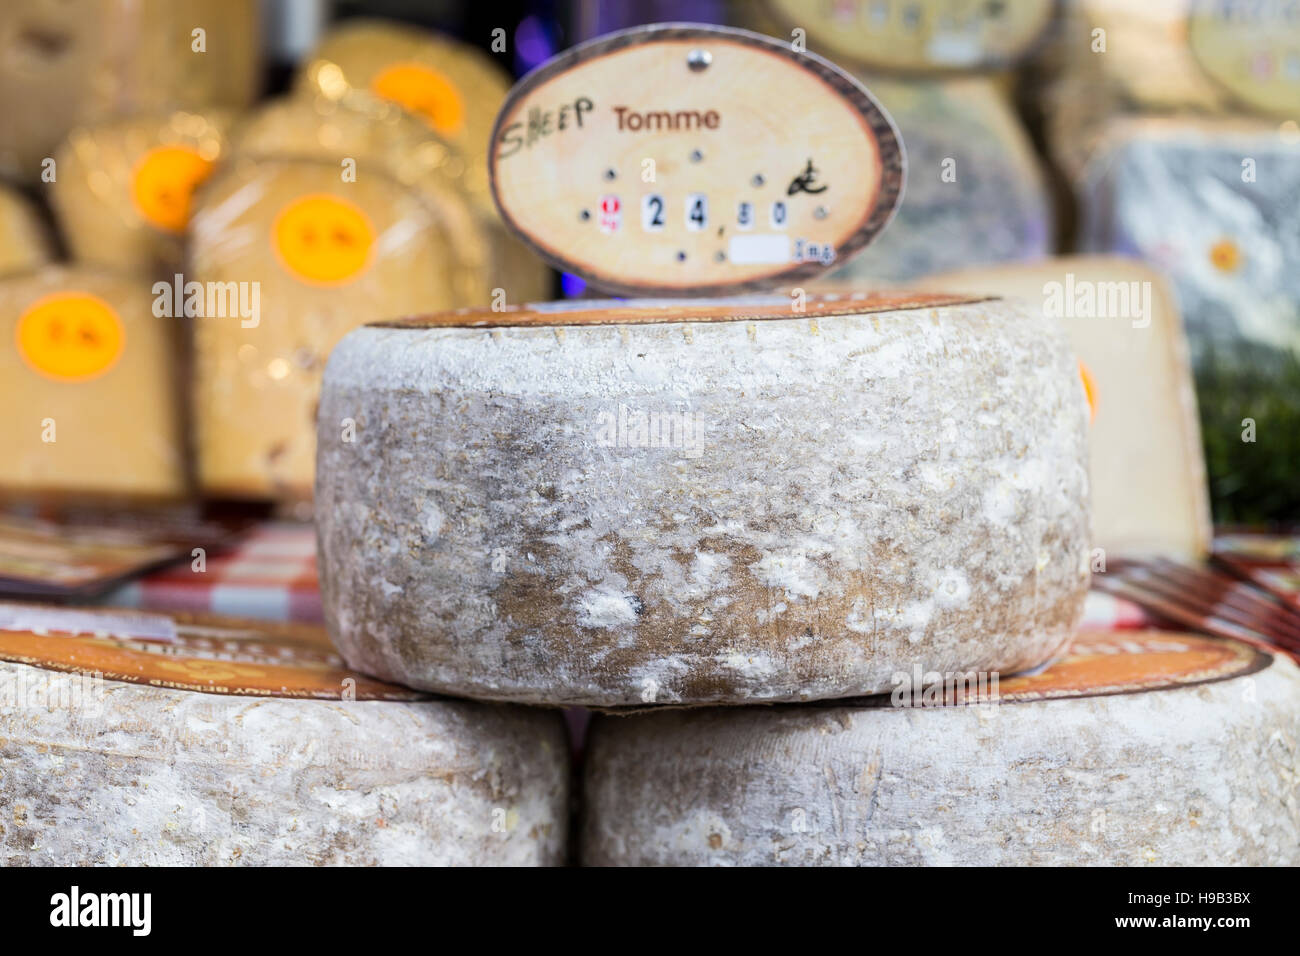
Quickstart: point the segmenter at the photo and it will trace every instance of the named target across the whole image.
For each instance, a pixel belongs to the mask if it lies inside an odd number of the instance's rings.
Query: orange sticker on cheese
[[[416,63],[399,63],[386,68],[373,79],[370,89],[379,97],[394,102],[424,118],[437,132],[450,136],[459,134],[464,124],[465,112],[464,102],[457,87],[447,77],[430,67]]]
[[[166,231],[178,233],[183,231],[189,221],[194,191],[213,171],[215,162],[202,156],[198,150],[185,145],[164,145],[148,151],[135,166],[132,181],[132,199],[141,216],[151,224]]]
[[[1097,389],[1095,379],[1086,365],[1080,360],[1078,364],[1080,377],[1082,381],[1089,407],[1090,415],[1090,421],[1095,421],[1097,410]]]
[[[115,310],[102,299],[85,292],[60,292],[43,297],[28,307],[19,318],[15,331],[18,352],[26,363],[37,372],[56,380],[74,382],[92,379],[108,371],[120,357],[125,343],[125,329]]]
[[[354,203],[326,194],[304,196],[286,205],[277,216],[272,226],[272,245],[284,268],[300,280],[319,285],[340,285],[355,280],[368,266],[375,238],[375,230],[366,215]]]

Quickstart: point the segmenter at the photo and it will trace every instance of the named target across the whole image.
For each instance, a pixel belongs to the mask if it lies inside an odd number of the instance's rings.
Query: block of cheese
[[[347,331],[366,322],[455,304],[450,255],[436,215],[420,195],[375,170],[346,183],[338,163],[240,158],[215,175],[199,193],[189,239],[187,280],[201,283],[207,297],[215,290],[233,289],[242,308],[194,320],[195,408],[199,483],[207,494],[227,497],[305,499],[311,495],[314,454],[315,415],[321,373],[330,350]]]
[[[0,608],[0,863],[50,866],[375,865],[549,865],[563,863],[566,848],[568,756],[564,727],[557,713],[433,699],[344,670],[319,628],[205,616],[4,604]]]
[[[6,54],[0,61],[0,163],[0,174],[27,182],[50,181],[44,164],[71,129],[115,117],[177,109],[201,110],[213,107],[243,107],[253,100],[261,81],[258,0],[116,0],[7,0],[0,8],[0,39]]]
[[[465,165],[459,181],[489,225],[491,274],[488,289],[502,288],[512,304],[550,298],[552,277],[549,268],[503,226],[489,194],[487,155],[492,125],[510,87],[510,76],[487,55],[449,37],[393,22],[352,18],[329,31],[299,73],[295,86],[301,96],[341,100],[359,94],[398,104],[458,151]]]
[[[1040,164],[1027,134],[995,79],[982,77],[904,81],[876,76],[860,77],[887,110],[901,131],[907,158],[908,179],[902,202],[888,228],[864,251],[835,273],[838,278],[899,280],[975,265],[1042,258],[1050,252],[1053,226],[1049,198]]]
[[[50,261],[51,253],[49,236],[34,206],[25,196],[13,189],[0,187],[0,275],[16,272],[30,271]]]
[[[768,0],[740,8],[755,17],[755,27],[777,36],[795,38],[794,29],[800,29],[811,49],[836,61],[881,70],[930,72],[985,69],[1014,62],[1035,46],[1051,21],[1056,7],[1052,0],[1022,0],[1016,3],[986,3],[969,0],[837,0],[833,3],[808,4],[803,0]]]
[[[1296,230],[1294,212],[1300,192],[1300,136],[1271,122],[1218,119],[1121,119],[1109,124],[1094,157],[1077,183],[1082,213],[1079,247],[1091,252],[1115,252],[1144,259],[1170,278],[1185,322],[1194,369],[1216,521],[1246,523],[1294,519],[1300,512],[1300,487],[1295,480],[1295,462],[1300,459],[1300,230]]]
[[[1300,673],[1290,659],[1231,641],[1174,632],[1129,631],[1082,634],[1067,657],[1041,674],[995,679],[990,675],[903,674],[892,694],[852,703],[597,717],[589,733],[581,862],[590,865],[1157,865],[1295,865],[1300,863],[1300,780],[1296,742],[1300,719]]]
[[[1193,383],[1183,325],[1163,276],[1139,261],[1111,256],[1079,256],[947,274],[923,280],[923,289],[1018,297],[1042,309],[1045,315],[1061,319],[1092,388],[1093,416],[1089,431],[1093,542],[1111,555],[1134,557],[1154,555],[1194,560],[1207,554],[1211,531],[1205,468]]]
[[[170,498],[182,495],[186,488],[178,370],[179,327],[175,320],[154,315],[154,298],[147,280],[81,268],[48,267],[38,272],[0,278],[0,381],[6,412],[0,419],[0,488],[6,496],[57,494]]]
[[[51,203],[70,253],[77,260],[120,270],[171,277],[183,264],[183,236],[190,217],[194,192],[212,173],[226,150],[225,133],[230,121],[226,114],[175,113],[131,118],[74,129],[55,155],[60,175],[49,188]]]
[[[501,230],[496,215],[483,213],[481,203],[469,196],[467,164],[460,154],[427,125],[394,104],[353,92],[337,99],[303,96],[271,100],[243,118],[233,134],[233,153],[254,158],[294,157],[353,164],[357,178],[375,170],[419,191],[438,218],[438,234],[453,265],[449,271],[456,306],[490,305],[492,250],[490,232]]]
[[[566,304],[507,311],[472,310],[362,328],[343,339],[328,363],[319,418],[317,512],[323,609],[332,637],[352,667],[412,686],[490,699],[610,706],[815,699],[878,692],[896,670],[912,666],[1025,668],[1054,656],[1074,632],[1087,584],[1086,399],[1063,331],[1031,309],[945,296],[867,297],[830,303],[810,298],[798,312],[785,297]]]

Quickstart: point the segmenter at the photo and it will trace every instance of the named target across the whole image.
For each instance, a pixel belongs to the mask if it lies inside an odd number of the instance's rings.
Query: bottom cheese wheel
[[[1081,635],[1069,656],[1042,673],[999,680],[976,674],[966,685],[945,675],[914,675],[889,695],[832,705],[668,712],[641,716],[596,718],[588,745],[583,862],[592,865],[1074,865],[1268,865],[1300,863],[1300,673],[1290,659],[1235,642],[1182,633],[1131,631]]]
[[[206,617],[4,604],[0,606],[0,864],[63,865],[546,865],[563,863],[566,845],[568,765],[567,740],[559,713],[437,699],[343,670],[320,629]]]

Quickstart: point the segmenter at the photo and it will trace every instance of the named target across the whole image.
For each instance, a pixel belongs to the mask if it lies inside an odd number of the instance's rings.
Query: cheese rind
[[[1074,632],[1087,584],[1086,405],[1076,366],[1059,328],[1028,311],[995,302],[918,307],[834,303],[842,313],[789,317],[789,300],[780,299],[762,319],[740,300],[680,306],[656,324],[630,302],[628,323],[566,324],[562,307],[518,327],[469,328],[475,322],[511,322],[511,315],[487,312],[448,316],[463,327],[373,327],[351,333],[330,357],[319,417],[317,507],[324,611],[333,639],[353,667],[413,686],[490,699],[608,706],[827,698],[880,691],[900,667],[1028,667],[1053,656]]]
[[[1262,670],[1218,681],[1142,691],[1116,675],[1121,690],[1092,687],[1093,697],[1064,689],[1013,703],[928,707],[818,706],[717,710],[596,718],[588,742],[581,861],[588,865],[1165,865],[1294,865],[1300,861],[1300,671],[1281,654]],[[1111,635],[1111,641],[1147,642],[1166,658],[1180,655],[1179,646],[1213,639],[1132,632]]]
[[[262,624],[211,618],[181,619],[178,642],[159,654],[156,636],[142,642],[121,638],[19,635],[0,630],[0,769],[0,863],[55,866],[368,865],[555,865],[565,861],[568,771],[567,740],[559,714],[468,702],[376,699],[373,683],[316,665],[295,669],[294,655],[327,655],[328,643],[316,628],[314,642],[283,644]],[[128,683],[10,661],[15,642],[29,661],[44,643],[72,641],[111,661],[127,656],[150,673],[149,683]],[[312,682],[336,678],[332,700],[276,697],[273,689],[241,690],[239,680],[259,681],[259,662]],[[212,694],[178,688],[196,683],[216,685]],[[186,643],[211,645],[196,655]],[[348,679],[356,688],[356,699],[347,699]]]
[[[0,279],[0,388],[6,390],[6,414],[0,418],[0,487],[7,496],[78,495],[176,499],[187,487],[178,399],[178,320],[155,316],[149,280],[83,268],[48,267],[42,271]]]

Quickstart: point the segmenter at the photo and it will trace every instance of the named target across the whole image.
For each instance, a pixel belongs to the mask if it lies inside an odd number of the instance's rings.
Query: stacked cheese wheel
[[[324,608],[333,638],[352,667],[415,687],[488,699],[611,706],[804,700],[884,692],[896,672],[912,668],[1015,670],[1040,664],[1060,651],[1074,632],[1087,583],[1086,400],[1061,330],[1034,311],[1000,302],[924,297],[811,300],[798,312],[786,298],[464,312],[362,328],[345,337],[329,359],[319,417],[317,503]]]
[[[48,865],[550,865],[564,860],[567,824],[567,740],[559,715],[494,705],[436,700],[344,670],[319,629],[217,618],[0,605],[0,804],[0,863]]]

